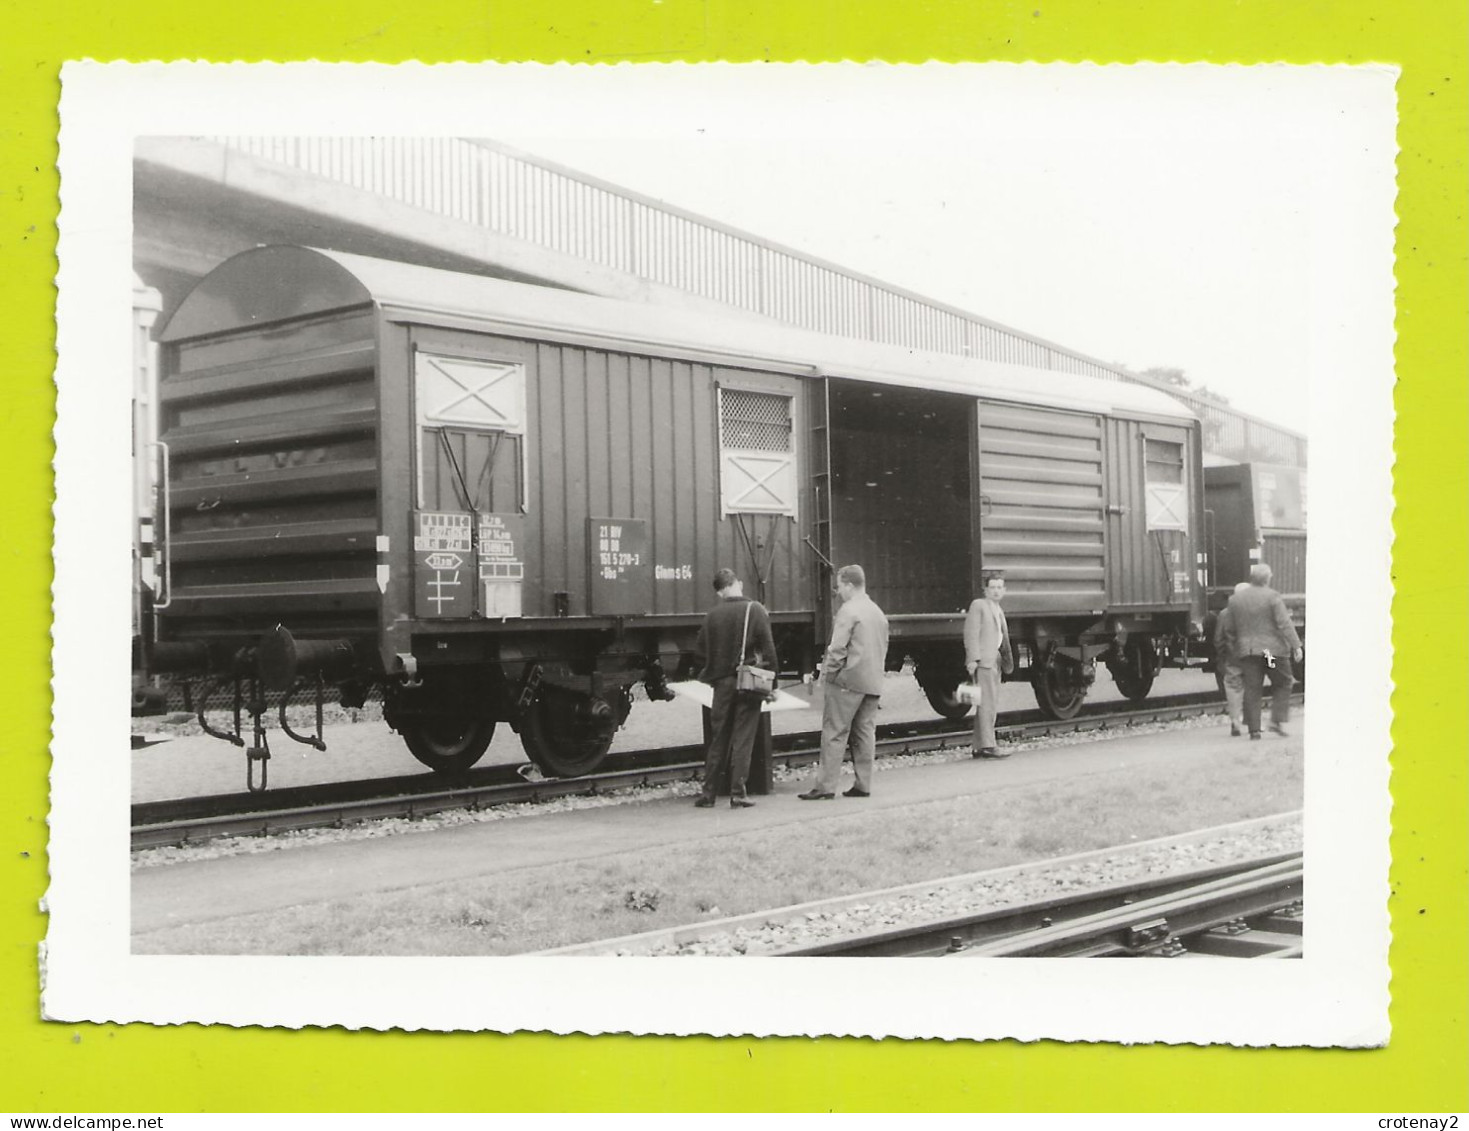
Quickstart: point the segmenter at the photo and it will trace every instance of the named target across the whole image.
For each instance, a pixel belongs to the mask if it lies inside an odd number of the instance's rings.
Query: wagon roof
[[[274,245],[245,252],[225,262],[196,286],[169,322],[161,339],[169,341],[373,303],[428,325],[440,319],[471,320],[504,335],[578,339],[621,352],[667,349],[704,356],[735,367],[770,365],[820,375],[1108,414],[1195,419],[1184,404],[1161,392],[1142,385],[1020,365],[924,351],[796,328],[732,308],[729,314],[592,295],[332,251]]]

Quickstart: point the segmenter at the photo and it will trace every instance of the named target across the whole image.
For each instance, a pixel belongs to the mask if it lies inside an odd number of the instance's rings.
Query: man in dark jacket
[[[714,806],[718,779],[726,763],[730,768],[731,808],[748,808],[756,804],[746,796],[746,783],[764,694],[736,691],[736,667],[745,662],[773,670],[778,666],[768,613],[760,603],[744,597],[741,580],[728,568],[716,572],[712,583],[720,599],[707,613],[695,645],[695,657],[703,666],[698,678],[713,688],[710,743],[707,753],[701,797],[694,803],[701,809]]]
[[[1271,730],[1284,737],[1289,714],[1289,695],[1294,684],[1292,661],[1299,661],[1303,655],[1301,642],[1279,593],[1269,586],[1273,570],[1261,562],[1252,567],[1249,586],[1231,597],[1226,610],[1228,617],[1220,639],[1239,667],[1244,685],[1243,714],[1251,739],[1260,739],[1262,693],[1265,676],[1269,674],[1272,695]]]

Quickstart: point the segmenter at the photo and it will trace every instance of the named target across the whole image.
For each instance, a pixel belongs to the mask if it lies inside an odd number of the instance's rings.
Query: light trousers
[[[1243,723],[1243,703],[1244,689],[1243,678],[1239,665],[1230,660],[1224,664],[1222,670],[1222,679],[1228,714],[1233,725],[1238,728]]]
[[[1002,673],[998,667],[981,667],[975,669],[973,682],[980,690],[980,703],[976,706],[973,742],[976,750],[996,748],[997,744],[995,729]]]
[[[876,716],[880,695],[866,695],[827,683],[825,689],[821,753],[815,790],[835,793],[846,751],[851,748],[857,788],[870,793],[875,747]]]

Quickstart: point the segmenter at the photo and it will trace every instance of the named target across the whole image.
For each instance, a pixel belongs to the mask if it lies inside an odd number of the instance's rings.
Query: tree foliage
[[[1165,385],[1172,386],[1220,404],[1228,405],[1228,398],[1201,384],[1195,383],[1182,368],[1175,367],[1155,366],[1142,371],[1141,375]]]

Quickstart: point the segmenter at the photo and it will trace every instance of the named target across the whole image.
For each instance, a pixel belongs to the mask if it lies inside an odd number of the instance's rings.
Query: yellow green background
[[[1466,584],[1466,206],[1466,4],[1449,0],[1080,0],[873,2],[858,0],[395,0],[218,4],[176,0],[6,0],[0,42],[0,418],[6,421],[0,506],[6,610],[0,702],[0,923],[0,1112],[517,1110],[1179,1110],[1428,1112],[1469,1110],[1466,950]],[[1314,1051],[832,1040],[740,1040],[407,1034],[50,1024],[39,1021],[37,945],[47,925],[36,907],[45,889],[49,703],[50,512],[57,105],[61,62],[75,58],[372,61],[1034,60],[1394,63],[1400,65],[1395,630],[1392,1043],[1384,1050]]]

